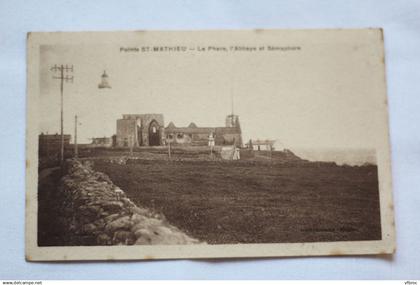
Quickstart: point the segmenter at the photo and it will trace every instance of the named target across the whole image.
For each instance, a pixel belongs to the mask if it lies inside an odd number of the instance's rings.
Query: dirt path
[[[49,178],[49,177],[52,173],[53,172],[60,169],[58,168],[60,167],[55,167],[51,168],[43,169],[39,174],[39,181],[41,182],[48,178]]]
[[[62,244],[64,239],[64,231],[61,225],[58,205],[61,198],[58,192],[58,184],[60,177],[60,167],[55,167],[42,170],[39,175],[38,192],[38,246],[53,246]]]

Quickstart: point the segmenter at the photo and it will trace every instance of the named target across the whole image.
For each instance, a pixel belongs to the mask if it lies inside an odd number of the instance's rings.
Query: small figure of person
[[[233,160],[239,160],[240,158],[240,149],[238,147],[234,146]]]

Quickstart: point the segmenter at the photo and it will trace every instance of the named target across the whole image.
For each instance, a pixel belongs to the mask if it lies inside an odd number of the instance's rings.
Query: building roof
[[[165,130],[167,132],[179,133],[206,134],[214,133],[215,135],[232,134],[240,134],[240,132],[237,128],[233,127],[172,127],[168,126]]]
[[[270,140],[266,139],[268,140],[251,140],[251,143],[254,145],[273,145],[275,142],[275,140]],[[249,145],[249,141],[248,143],[245,144],[248,145]]]
[[[236,127],[216,127],[215,129],[215,133],[218,134],[238,134],[242,133],[239,131],[241,130]]]
[[[168,126],[165,131],[170,132],[189,133],[204,133],[208,134],[212,132],[215,132],[215,128],[207,127],[170,127]]]
[[[47,134],[41,133],[39,136],[39,138],[48,139],[61,138],[61,134],[55,133],[57,134]],[[64,138],[69,138],[72,136],[69,134],[64,134]]]
[[[135,119],[149,117],[159,117],[163,119],[163,114],[153,113],[147,113],[145,114],[122,114],[123,119]]]
[[[172,121],[171,121],[166,128],[176,128],[176,127]]]

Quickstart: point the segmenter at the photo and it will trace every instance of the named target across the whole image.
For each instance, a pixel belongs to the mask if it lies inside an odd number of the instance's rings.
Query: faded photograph
[[[31,253],[30,259],[84,259],[81,253],[69,256],[86,248],[102,250],[154,245],[158,250],[153,255],[153,247],[147,247],[154,258],[201,257],[234,257],[239,255],[228,250],[241,245],[254,245],[243,256],[259,256],[258,245],[286,244],[291,246],[261,250],[261,256],[335,254],[391,253],[394,249],[393,224],[383,44],[382,30],[257,31],[82,33],[43,33],[29,35],[28,47],[28,161],[32,153],[37,163],[27,186],[36,204],[27,213],[27,243],[44,254]],[[112,250],[112,258],[146,258],[144,252],[124,253]],[[66,253],[47,256],[46,251],[62,247]],[[85,259],[102,259],[98,253]],[[164,254],[166,246],[177,246]]]

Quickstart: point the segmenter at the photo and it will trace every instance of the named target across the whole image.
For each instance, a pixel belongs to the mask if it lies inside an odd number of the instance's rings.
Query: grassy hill
[[[124,190],[135,203],[164,214],[169,221],[192,236],[213,244],[228,243],[262,243],[370,240],[381,239],[378,181],[376,166],[372,165],[358,167],[338,166],[333,163],[315,163],[305,162],[298,159],[284,163],[275,163],[266,159],[259,160],[254,157],[238,161],[192,161],[134,160],[124,165],[112,164],[100,160],[95,162],[95,168],[109,175],[113,182]],[[273,157],[285,155],[274,152]]]

